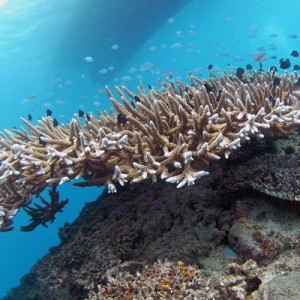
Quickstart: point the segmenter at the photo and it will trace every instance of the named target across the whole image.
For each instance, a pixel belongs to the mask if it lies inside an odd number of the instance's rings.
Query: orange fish
[[[253,60],[257,61],[261,61],[266,55],[267,54],[262,54],[258,56]]]

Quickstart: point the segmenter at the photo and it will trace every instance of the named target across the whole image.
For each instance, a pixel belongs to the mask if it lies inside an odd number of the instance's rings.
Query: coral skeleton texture
[[[47,187],[54,188],[58,185],[75,179],[84,178],[83,182],[74,184],[78,186],[106,186],[109,192],[117,192],[117,186],[127,183],[135,183],[148,179],[155,182],[160,178],[181,187],[194,184],[196,180],[208,174],[207,167],[211,161],[226,158],[236,149],[252,138],[262,138],[266,135],[271,136],[285,136],[293,134],[300,121],[298,75],[286,73],[281,79],[279,84],[273,79],[278,75],[271,73],[256,73],[242,82],[236,77],[224,77],[207,81],[191,77],[189,86],[181,82],[168,84],[163,92],[152,89],[146,94],[140,87],[135,95],[124,86],[116,89],[122,105],[107,87],[107,92],[116,110],[116,114],[100,113],[98,118],[91,113],[82,123],[76,114],[68,125],[56,126],[50,117],[42,118],[36,127],[23,118],[27,129],[4,130],[0,137],[0,231],[11,230],[12,219],[21,207],[27,207],[31,203],[34,196],[38,196]]]

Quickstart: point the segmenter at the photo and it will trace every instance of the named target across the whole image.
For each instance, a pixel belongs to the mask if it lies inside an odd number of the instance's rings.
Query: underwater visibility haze
[[[269,0],[238,1],[230,0],[223,1],[181,0],[109,0],[75,0],[71,1],[45,0],[0,0],[0,130],[24,127],[21,116],[36,126],[42,117],[50,116],[60,125],[69,123],[75,113],[81,118],[92,112],[96,115],[97,111],[108,111],[113,107],[105,90],[106,85],[113,91],[115,85],[126,85],[132,92],[143,85],[146,91],[153,89],[161,91],[165,88],[164,83],[175,83],[176,79],[187,83],[191,75],[197,77],[206,79],[210,77],[221,78],[225,73],[238,75],[238,70],[249,72],[261,69],[267,71],[273,66],[277,68],[279,73],[298,71],[300,67],[300,43],[299,15],[300,3],[294,0],[276,2]],[[0,297],[6,295],[9,289],[17,285],[20,279],[49,248],[58,244],[58,229],[66,222],[72,222],[78,215],[85,203],[96,200],[104,189],[92,187],[81,189],[68,183],[58,188],[62,199],[69,198],[69,203],[48,227],[38,226],[33,232],[20,232],[19,228],[29,223],[28,216],[22,211],[14,220],[14,230],[0,234],[1,245],[0,252],[1,262]],[[225,255],[235,258],[236,253],[226,248]],[[200,178],[195,184],[202,184]],[[47,198],[47,191],[41,194]]]

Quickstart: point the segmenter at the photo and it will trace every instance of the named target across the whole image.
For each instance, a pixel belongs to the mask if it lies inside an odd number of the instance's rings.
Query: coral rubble
[[[207,81],[191,78],[190,86],[180,82],[169,84],[163,92],[152,90],[148,95],[139,89],[136,95],[125,87],[116,89],[123,103],[119,103],[111,91],[107,87],[107,92],[117,112],[111,115],[100,113],[99,120],[91,113],[82,125],[76,115],[67,126],[57,126],[50,117],[43,118],[36,127],[23,118],[27,129],[5,130],[0,139],[0,231],[12,230],[12,220],[19,208],[29,206],[34,196],[38,196],[47,187],[53,188],[75,178],[82,178],[87,181],[75,184],[81,186],[105,185],[109,192],[115,192],[118,186],[128,183],[134,183],[149,179],[155,182],[161,178],[180,187],[194,184],[195,180],[208,174],[206,169],[210,162],[228,156],[251,138],[262,138],[266,136],[287,136],[293,134],[296,126],[300,124],[299,98],[300,94],[295,83],[298,79],[297,74],[285,74],[278,85],[273,83],[275,74],[270,73],[255,74],[243,82],[236,78],[224,77]],[[36,215],[44,213],[37,210]]]

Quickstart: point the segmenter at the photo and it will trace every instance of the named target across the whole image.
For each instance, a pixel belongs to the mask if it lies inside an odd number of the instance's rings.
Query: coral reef
[[[175,299],[265,300],[297,299],[297,280],[300,269],[300,254],[299,250],[300,238],[300,202],[280,199],[282,185],[278,185],[278,193],[276,199],[266,190],[258,191],[246,185],[239,184],[237,188],[224,190],[222,186],[229,186],[235,169],[242,171],[242,166],[255,170],[273,155],[273,159],[283,155],[287,161],[292,160],[297,153],[288,151],[284,154],[280,151],[290,146],[292,139],[295,150],[299,144],[299,137],[296,136],[289,140],[274,140],[274,148],[264,139],[250,144],[247,151],[236,151],[236,165],[226,161],[220,161],[213,166],[215,171],[202,179],[202,184],[180,189],[161,181],[154,184],[149,180],[136,185],[128,185],[121,188],[118,194],[109,194],[105,192],[99,200],[88,204],[74,223],[65,225],[60,231],[61,244],[55,247],[32,268],[31,272],[22,278],[20,286],[12,290],[4,299],[9,300],[21,299],[32,300],[46,299],[53,300],[106,299]],[[271,175],[274,169],[279,177],[282,169],[275,164],[269,164]],[[236,255],[231,257],[224,254],[224,249],[230,248]],[[281,286],[288,286],[283,292]],[[255,158],[256,164],[250,163]],[[274,154],[274,149],[280,152]],[[290,168],[290,175],[294,171]]]
[[[162,262],[159,261],[151,266],[145,266],[141,272],[133,275],[126,271],[122,271],[122,266],[112,272],[116,272],[116,276],[110,276],[106,283],[97,286],[98,292],[92,292],[88,299],[94,300],[101,299],[119,299],[121,294],[123,299],[130,299],[134,300],[143,299],[188,299],[209,300],[213,300],[219,297],[219,293],[218,290],[214,288],[209,277],[202,274],[197,267],[185,266],[183,262],[179,261],[176,266],[174,263],[168,261]]]
[[[127,182],[134,183],[149,179],[155,182],[160,178],[172,183],[176,183],[178,187],[194,184],[195,180],[208,174],[206,169],[210,162],[228,156],[251,138],[262,138],[266,136],[285,136],[293,134],[300,121],[299,101],[300,97],[297,84],[298,75],[286,73],[281,79],[279,85],[274,83],[275,75],[271,73],[256,74],[242,81],[237,78],[224,77],[207,81],[191,77],[190,86],[178,81],[176,85],[170,83],[162,93],[152,89],[148,95],[139,89],[136,95],[124,87],[116,89],[123,103],[121,105],[107,87],[107,92],[117,112],[111,115],[100,113],[99,120],[91,113],[82,125],[77,115],[65,126],[57,126],[50,117],[44,118],[35,126],[23,119],[27,129],[5,130],[0,139],[0,231],[12,230],[12,219],[20,208],[29,206],[34,196],[39,197],[39,193],[48,187],[53,188],[75,178],[82,178],[87,181],[75,184],[79,186],[105,185],[110,193]],[[41,215],[44,211],[36,211],[36,215]],[[126,93],[130,99],[126,99]]]

